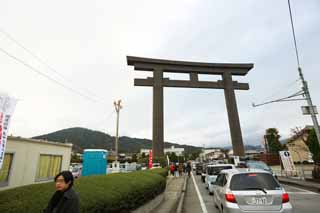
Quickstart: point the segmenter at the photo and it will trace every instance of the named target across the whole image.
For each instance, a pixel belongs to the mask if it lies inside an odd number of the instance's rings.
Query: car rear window
[[[216,167],[208,167],[208,175],[217,175],[219,174],[221,170],[228,169],[232,169],[232,166],[218,166]]]
[[[267,190],[276,190],[280,188],[280,186],[278,183],[271,174],[265,173],[247,173],[243,174],[237,174],[232,177],[230,184],[230,189],[233,190],[248,190],[256,188],[259,188]]]

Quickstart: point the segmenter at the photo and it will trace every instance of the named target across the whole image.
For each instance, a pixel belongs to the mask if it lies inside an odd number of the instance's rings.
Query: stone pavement
[[[176,212],[177,208],[180,198],[184,184],[186,176],[182,175],[184,176],[178,177],[167,176],[167,184],[166,189],[164,193],[164,199],[162,202],[153,212],[158,213],[165,213]]]

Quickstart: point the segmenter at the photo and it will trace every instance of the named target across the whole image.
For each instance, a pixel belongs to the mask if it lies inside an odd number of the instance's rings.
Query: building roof
[[[72,147],[74,145],[70,143],[56,142],[50,141],[39,139],[35,139],[25,138],[18,136],[8,136],[8,140],[18,141],[23,142],[35,143],[51,145],[60,146],[68,147]]]

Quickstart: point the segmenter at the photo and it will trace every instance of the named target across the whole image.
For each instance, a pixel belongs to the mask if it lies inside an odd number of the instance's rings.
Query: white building
[[[174,153],[178,156],[183,156],[184,150],[184,148],[177,148],[173,146],[169,147],[171,148],[165,148],[164,150],[164,154]],[[151,149],[140,149],[140,154],[141,156],[144,152],[145,156],[149,155],[149,153]]]
[[[151,149],[140,149],[140,154],[141,156],[144,152],[145,156],[149,155],[149,153]]]
[[[184,148],[176,148],[173,146],[169,147],[171,148],[165,148],[164,151],[165,154],[174,153],[178,156],[183,156],[184,150]]]
[[[0,190],[3,190],[15,187],[48,181],[52,181],[56,174],[63,170],[67,170],[69,169],[71,154],[72,144],[52,142],[41,140],[36,140],[9,136],[7,142],[4,161],[1,169],[0,170]]]
[[[200,159],[205,160],[223,159],[225,158],[225,154],[223,153],[221,149],[217,148],[212,148],[210,149],[203,149],[201,154],[200,152]]]

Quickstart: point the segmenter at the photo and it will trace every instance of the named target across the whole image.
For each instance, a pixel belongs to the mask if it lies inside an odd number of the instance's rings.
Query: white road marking
[[[197,185],[194,177],[192,172],[191,171],[191,176],[193,180],[194,185],[199,199],[202,210],[203,213],[207,213],[208,212],[204,202],[201,194]]]
[[[297,190],[300,190],[300,192],[286,192],[289,194],[307,194],[318,195],[318,193],[303,189],[289,185],[283,184],[282,185],[290,188],[290,187]]]

